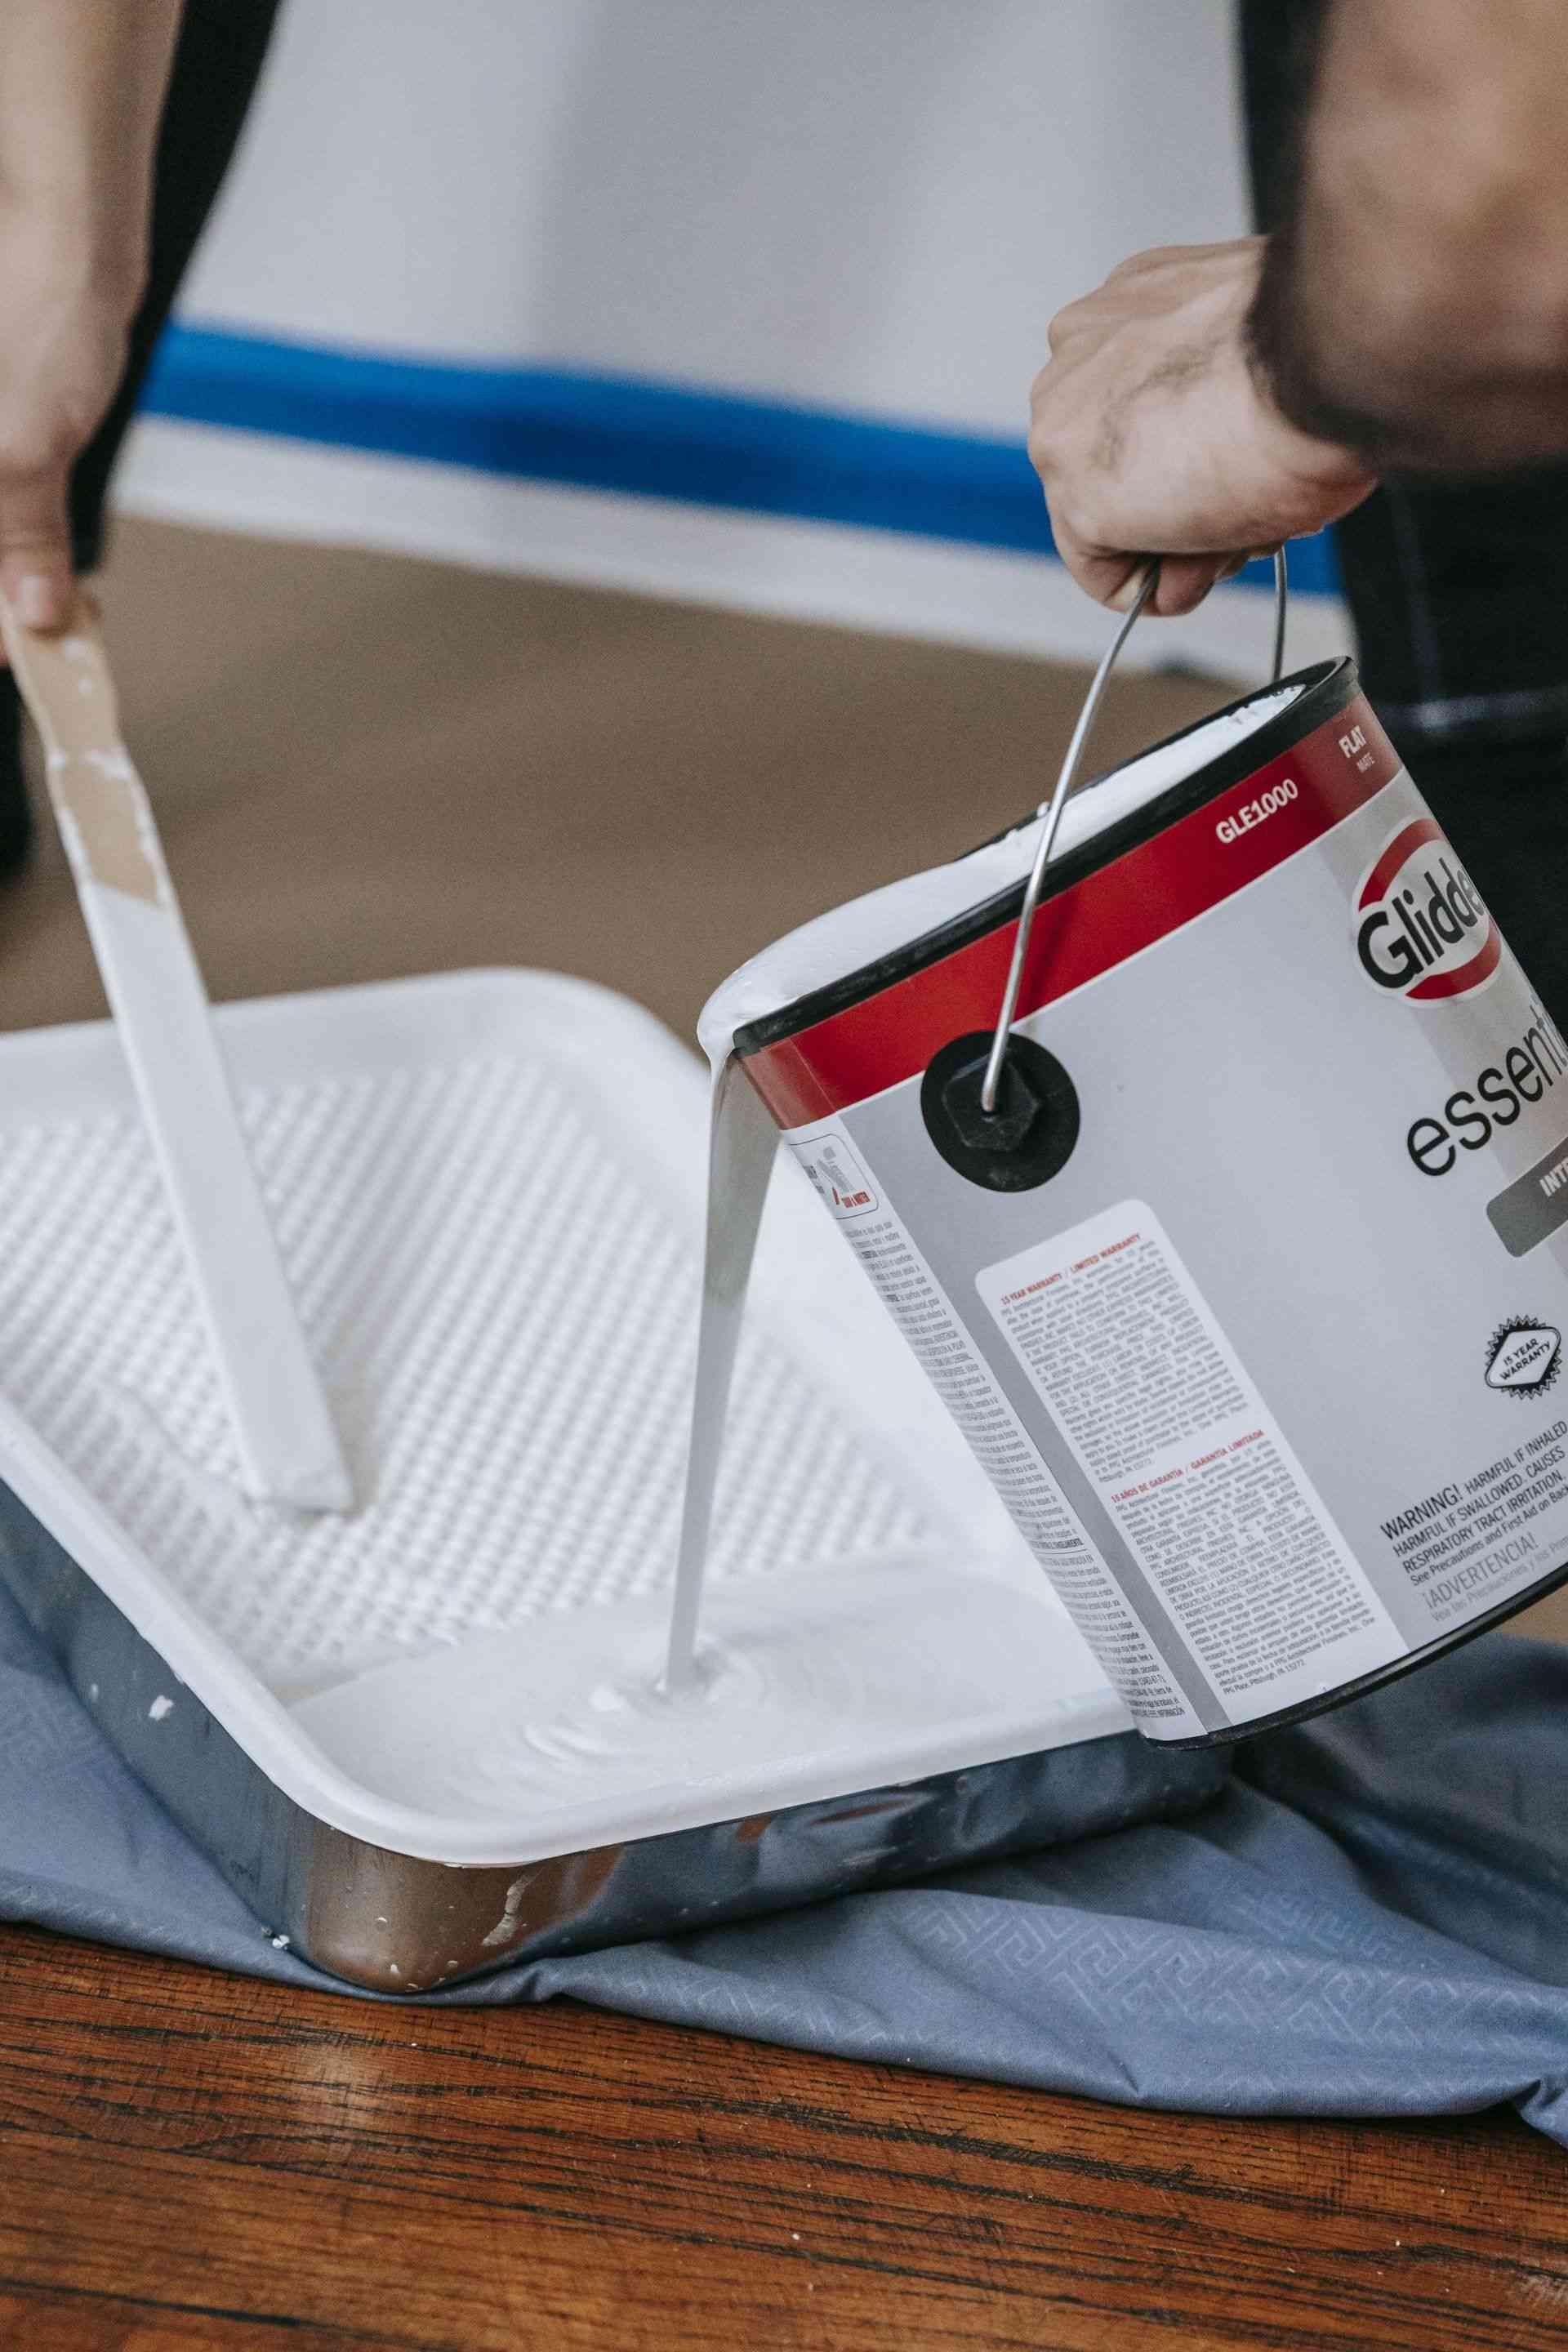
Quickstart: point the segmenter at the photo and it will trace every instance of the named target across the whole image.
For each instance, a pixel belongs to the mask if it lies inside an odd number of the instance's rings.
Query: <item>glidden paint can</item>
[[[1070,803],[1029,952],[1001,1098],[988,1118],[978,1100],[1035,836],[1032,824],[955,864],[838,911],[765,953],[719,993],[742,1066],[927,1370],[1142,1730],[1154,1741],[1194,1746],[1309,1715],[1406,1669],[1521,1608],[1568,1575],[1568,1383],[1558,1386],[1568,1314],[1568,1049],[1360,693],[1352,663],[1304,671],[1102,779]]]

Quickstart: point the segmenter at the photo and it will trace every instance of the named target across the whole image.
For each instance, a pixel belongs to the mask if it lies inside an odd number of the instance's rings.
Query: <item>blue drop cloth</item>
[[[1362,2116],[1460,2114],[1510,2101],[1531,2125],[1568,2144],[1568,1650],[1496,1634],[1312,1725],[1263,1737],[1239,1750],[1235,1784],[1201,1814],[688,1937],[521,1965],[426,2000],[476,2005],[574,1997],[606,2009],[814,2050],[1160,2107],[1233,2114]],[[274,1945],[235,1895],[121,1763],[5,1593],[0,1593],[0,1917],[323,1990],[352,1992]]]

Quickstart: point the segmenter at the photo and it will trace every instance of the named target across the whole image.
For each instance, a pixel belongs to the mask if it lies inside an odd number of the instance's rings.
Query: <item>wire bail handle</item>
[[[1037,813],[1045,818],[1021,908],[1008,973],[981,1092],[981,1109],[986,1117],[994,1116],[1007,1046],[1014,1024],[1033,925],[1059,825],[1112,672],[1128,638],[1152,595],[1161,572],[1157,558],[1146,566],[1133,602],[1102,656],[1075,724],[1052,794]],[[1283,545],[1274,553],[1275,606],[1271,684],[1278,684],[1283,672],[1289,593],[1287,557]]]

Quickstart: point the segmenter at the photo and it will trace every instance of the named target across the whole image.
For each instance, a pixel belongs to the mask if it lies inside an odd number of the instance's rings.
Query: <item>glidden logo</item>
[[[1380,989],[1418,1003],[1453,999],[1484,985],[1500,965],[1502,943],[1495,921],[1432,816],[1405,822],[1388,841],[1362,884],[1355,901],[1356,949],[1363,971]]]

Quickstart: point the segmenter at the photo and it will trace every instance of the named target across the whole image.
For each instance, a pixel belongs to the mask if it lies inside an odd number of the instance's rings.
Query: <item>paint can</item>
[[[836,910],[757,957],[718,992],[703,1020],[710,1052],[732,1050],[972,1444],[1142,1733],[1172,1746],[1204,1745],[1312,1714],[1410,1668],[1521,1609],[1568,1575],[1568,1049],[1342,660],[1297,672],[1088,786],[1068,803],[1022,968],[994,1111],[981,1102],[1040,818],[962,859]]]

